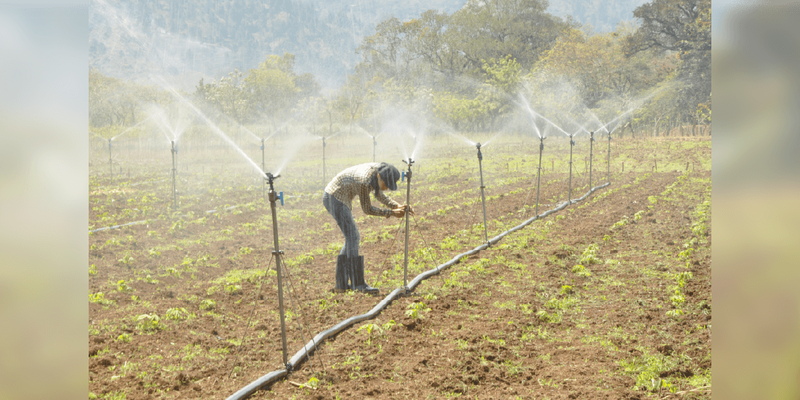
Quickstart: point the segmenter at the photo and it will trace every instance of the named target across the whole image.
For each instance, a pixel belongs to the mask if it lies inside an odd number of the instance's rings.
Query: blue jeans
[[[323,204],[327,211],[333,216],[345,238],[345,242],[339,254],[354,258],[359,255],[359,248],[360,236],[358,231],[350,208],[330,194],[326,192],[323,196]]]

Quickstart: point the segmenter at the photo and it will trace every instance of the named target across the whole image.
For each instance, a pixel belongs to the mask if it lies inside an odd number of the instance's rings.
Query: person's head
[[[378,168],[375,180],[375,189],[385,190],[388,189],[393,191],[397,189],[397,182],[401,176],[400,171],[395,167],[393,165],[382,162]]]

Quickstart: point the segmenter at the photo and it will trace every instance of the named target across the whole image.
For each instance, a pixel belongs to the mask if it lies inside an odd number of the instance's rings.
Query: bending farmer
[[[368,215],[403,218],[407,209],[413,214],[413,210],[406,205],[401,205],[385,195],[382,191],[389,189],[393,191],[397,189],[397,183],[401,175],[397,168],[387,163],[365,163],[348,168],[336,175],[326,187],[323,196],[323,204],[328,212],[334,217],[345,238],[345,243],[337,259],[336,276],[336,290],[341,291],[351,289],[371,293],[378,293],[378,289],[367,285],[364,279],[364,263],[363,256],[359,256],[359,245],[360,237],[352,213],[352,199],[358,196],[364,213]],[[391,209],[383,209],[372,206],[369,197],[370,192],[374,193],[375,198]]]

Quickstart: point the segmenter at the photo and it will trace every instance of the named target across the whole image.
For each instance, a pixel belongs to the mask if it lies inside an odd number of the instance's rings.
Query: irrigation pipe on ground
[[[226,399],[229,400],[239,400],[244,399],[264,386],[269,385],[286,376],[292,368],[308,357],[310,353],[326,339],[359,322],[374,318],[397,297],[406,291],[402,288],[397,288],[390,293],[367,313],[348,318],[328,329],[319,333],[289,360],[287,368],[273,371],[252,382]],[[582,197],[564,202],[560,205],[539,215],[535,216],[512,228],[496,236],[485,243],[469,251],[459,254],[447,262],[420,274],[409,283],[408,292],[412,291],[424,280],[459,262],[463,258],[473,255],[499,242],[502,238],[527,226],[536,220],[562,210],[569,205],[583,200],[596,190],[609,186],[608,182],[602,185],[592,188]]]

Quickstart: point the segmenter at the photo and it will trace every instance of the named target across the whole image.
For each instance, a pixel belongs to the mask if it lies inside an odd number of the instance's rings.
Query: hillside
[[[299,73],[311,72],[325,90],[337,88],[360,60],[355,51],[363,38],[374,33],[375,25],[391,15],[405,21],[418,16],[427,9],[437,9],[451,14],[463,6],[465,0],[399,1],[354,0],[312,1],[273,0],[246,1],[242,0],[213,0],[157,2],[138,0],[93,0],[90,7],[89,24],[89,64],[109,76],[142,81],[154,74],[166,77],[172,84],[190,91],[201,77],[217,77],[228,73],[234,68],[244,70],[256,67],[269,54],[291,53],[296,55],[296,68]],[[619,21],[632,19],[632,11],[643,0],[620,0],[604,3],[581,0],[563,0],[550,3],[549,12],[559,16],[573,15],[576,21],[590,24],[598,31],[610,31]]]

